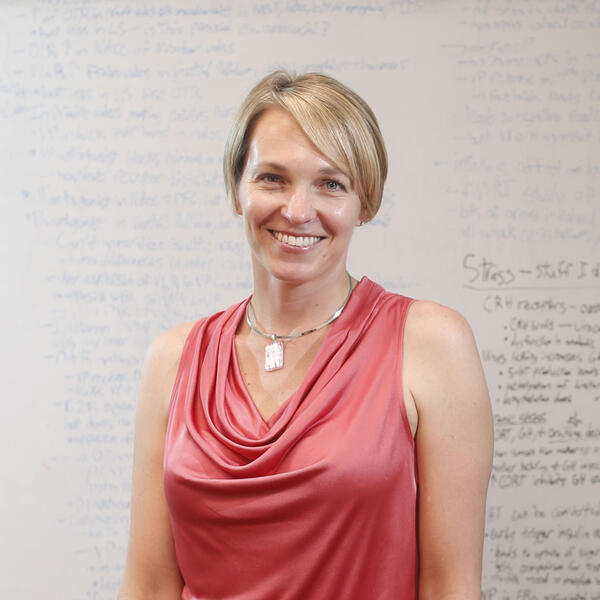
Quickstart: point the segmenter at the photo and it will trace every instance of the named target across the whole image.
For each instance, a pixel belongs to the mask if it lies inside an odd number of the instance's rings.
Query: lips
[[[280,242],[293,246],[307,248],[312,246],[317,243],[324,238],[321,236],[298,236],[287,234],[274,230],[270,230],[271,234]]]

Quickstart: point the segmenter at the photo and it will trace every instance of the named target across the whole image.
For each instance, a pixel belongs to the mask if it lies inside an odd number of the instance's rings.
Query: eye
[[[264,183],[271,184],[276,184],[281,182],[281,177],[275,174],[270,173],[266,173],[258,176],[257,180]]]
[[[332,192],[345,191],[345,188],[339,181],[332,179],[328,180],[327,179],[324,183],[325,187],[328,192]]]

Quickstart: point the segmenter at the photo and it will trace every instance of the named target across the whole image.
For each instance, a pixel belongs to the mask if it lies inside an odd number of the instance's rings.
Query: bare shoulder
[[[451,308],[430,300],[415,300],[411,306],[406,324],[406,329],[409,335],[415,335],[416,340],[428,345],[449,343],[453,341],[458,342],[465,337],[469,338],[473,337],[470,325],[462,314]]]
[[[140,395],[140,403],[145,402],[153,410],[159,411],[166,418],[171,394],[184,344],[190,331],[196,322],[192,321],[179,324],[160,334],[151,342],[147,349],[143,365]]]
[[[185,341],[190,331],[196,322],[192,321],[179,324],[159,334],[150,344],[147,351],[146,359],[167,366],[173,363],[178,363]]]
[[[448,389],[443,393],[444,387],[458,378],[470,377],[474,384],[481,386],[484,381],[478,350],[471,327],[465,317],[458,311],[433,301],[417,300],[412,305],[408,315],[405,327],[405,361],[407,365],[407,382],[417,407],[422,407],[432,399],[447,397]]]

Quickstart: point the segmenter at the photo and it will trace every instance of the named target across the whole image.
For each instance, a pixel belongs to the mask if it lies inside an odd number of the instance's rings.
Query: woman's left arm
[[[415,438],[419,487],[418,492],[419,600],[480,600],[481,576],[486,497],[493,456],[493,423],[488,391],[476,344],[469,324],[459,313],[433,302],[419,301],[412,306],[406,323],[404,373],[418,413],[418,425]]]

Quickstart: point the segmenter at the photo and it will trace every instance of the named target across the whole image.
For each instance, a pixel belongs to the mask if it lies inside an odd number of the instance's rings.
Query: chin
[[[285,270],[280,271],[273,271],[270,273],[273,278],[283,283],[292,284],[299,284],[308,282],[317,278],[316,274],[307,272],[303,272],[296,270],[292,272]]]
[[[283,283],[291,284],[295,285],[328,278],[332,274],[335,268],[331,266],[317,265],[311,264],[301,265],[297,264],[272,264],[267,267],[266,271],[269,276]]]

